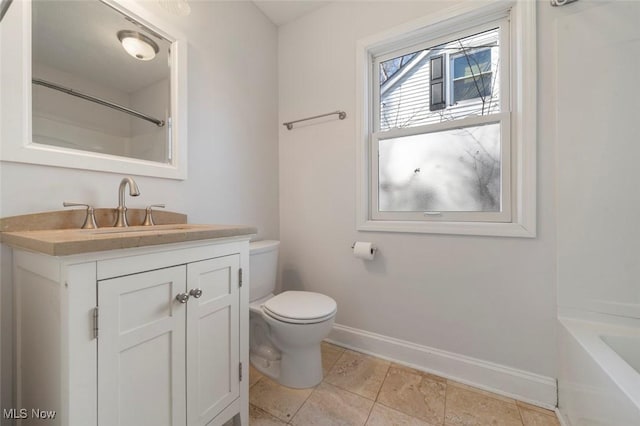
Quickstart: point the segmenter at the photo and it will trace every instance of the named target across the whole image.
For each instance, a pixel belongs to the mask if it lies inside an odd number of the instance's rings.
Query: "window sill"
[[[459,235],[494,236],[503,237],[536,238],[535,226],[531,226],[527,227],[520,223],[500,223],[478,222],[429,222],[407,221],[367,220],[357,225],[357,231],[421,233]]]

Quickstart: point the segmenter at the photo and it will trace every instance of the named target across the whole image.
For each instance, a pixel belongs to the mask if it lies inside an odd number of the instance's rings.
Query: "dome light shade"
[[[127,53],[138,60],[148,61],[153,59],[159,51],[158,45],[150,38],[138,32],[129,30],[122,30],[117,33],[117,36]]]

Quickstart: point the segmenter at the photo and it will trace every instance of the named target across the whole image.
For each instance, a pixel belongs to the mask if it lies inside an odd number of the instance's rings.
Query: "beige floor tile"
[[[560,426],[560,424],[555,413],[549,411],[550,415],[539,410],[534,410],[520,406],[519,405],[520,412],[524,425],[525,426]]]
[[[516,399],[511,398],[481,389],[477,388],[452,380],[447,380],[447,384],[450,386],[455,386],[464,389],[483,394],[483,395],[498,399],[511,404],[516,404]]]
[[[250,364],[249,379],[249,387],[251,387],[259,381],[263,376],[261,373]]]
[[[329,383],[372,400],[375,400],[391,362],[349,350],[345,351],[335,364],[325,379],[325,382]]]
[[[281,421],[257,407],[250,405],[249,408],[249,422],[251,426],[283,426],[287,424]]]
[[[537,411],[543,414],[554,416],[556,415],[554,411],[543,408],[535,405],[529,404],[525,402],[516,400],[516,404],[517,404],[519,408],[523,408],[534,411]]]
[[[487,395],[483,392],[479,392],[466,387],[456,386],[452,386],[448,384],[446,395],[446,411],[445,415],[446,425],[481,425],[504,426],[522,426],[521,418],[516,403],[512,403]]]
[[[282,386],[267,377],[262,377],[251,389],[249,397],[250,403],[285,422],[289,422],[314,389],[293,389]]]
[[[365,424],[373,403],[373,401],[341,389],[326,383],[321,383],[314,391],[295,416],[291,422],[292,425],[299,426],[338,425],[361,426]]]
[[[405,367],[399,368],[395,365],[390,368],[379,394],[377,402],[432,424],[441,425],[444,421],[445,411],[446,383],[441,380],[435,380],[428,375]]]
[[[322,361],[323,375],[326,376],[330,373],[329,372],[339,358],[344,353],[345,349],[327,342],[322,342],[321,345],[322,357]]]
[[[399,364],[392,363],[390,367],[406,371],[414,374],[418,374],[426,377],[432,380],[442,382],[447,382],[446,378],[422,371],[409,367]]]
[[[367,421],[366,426],[433,426],[421,420],[398,411],[392,409],[380,404],[375,403]]]

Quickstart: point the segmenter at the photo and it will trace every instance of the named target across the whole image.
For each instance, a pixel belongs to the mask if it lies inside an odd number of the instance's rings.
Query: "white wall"
[[[637,224],[640,216],[640,193],[637,182],[640,126],[638,115],[640,108],[640,87],[635,83],[640,65],[640,5],[636,2],[601,2],[585,1],[559,11],[555,24],[558,34],[558,88],[558,164],[563,167],[558,169],[558,227],[559,303],[562,310],[583,310],[629,317],[640,318],[640,261],[640,228]],[[594,51],[606,53],[606,65],[602,65],[602,56],[589,54]],[[575,70],[594,70],[596,79]]]
[[[131,116],[110,108],[39,85],[33,85],[33,120],[32,129],[34,142],[77,149],[85,147],[91,151],[123,156],[131,136]],[[32,77],[59,84],[65,87],[115,102],[121,105],[130,106],[129,94],[120,90],[111,88],[82,77],[52,67],[41,63],[33,63],[32,68]]]
[[[127,150],[128,155],[137,158],[160,162],[167,162],[167,137],[168,123],[161,127],[142,119],[131,117],[131,138],[128,145]],[[166,121],[170,111],[170,87],[169,78],[166,78],[134,92],[130,93],[131,107],[136,110],[156,118],[161,119]]]
[[[189,137],[188,180],[180,181],[135,176],[142,196],[126,200],[129,207],[142,207],[147,204],[165,202],[169,210],[187,213],[192,223],[234,223],[256,225],[261,238],[279,238],[278,210],[277,73],[277,30],[251,2],[190,2],[192,13],[187,17],[176,17],[163,12],[155,1],[145,5],[173,23],[189,40],[189,72],[188,131]],[[61,209],[63,200],[85,201],[100,207],[115,207],[117,203],[117,188],[122,175],[4,162],[0,164],[0,217],[36,212]],[[11,407],[12,341],[11,307],[12,291],[8,265],[10,252],[3,246],[2,253],[1,301],[2,305],[2,407]],[[13,6],[5,17],[5,21],[12,18]]]
[[[532,239],[360,232],[355,230],[356,174],[355,46],[358,39],[370,36],[452,4],[448,2],[340,2],[331,4],[279,29],[279,102],[280,122],[341,109],[349,114],[345,121],[331,120],[315,125],[298,126],[291,132],[280,126],[280,192],[281,280],[283,288],[319,291],[334,297],[338,304],[338,324],[555,378],[556,261],[554,203],[554,127],[553,59],[544,55],[553,40],[542,30],[538,39],[540,52],[538,150],[538,238]],[[366,263],[353,257],[349,248],[355,240],[372,241],[380,248],[375,261]],[[539,2],[538,28],[543,28],[553,11],[547,2]]]

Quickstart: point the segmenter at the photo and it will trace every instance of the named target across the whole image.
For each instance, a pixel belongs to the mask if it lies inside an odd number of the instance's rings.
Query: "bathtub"
[[[559,318],[559,370],[558,374],[559,410],[564,423],[571,426],[640,426],[640,326],[620,323],[597,322],[565,318]]]

